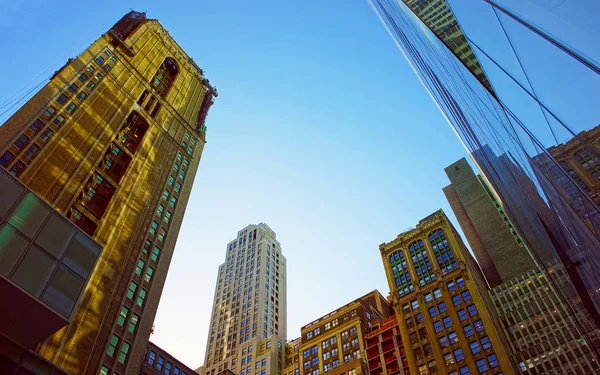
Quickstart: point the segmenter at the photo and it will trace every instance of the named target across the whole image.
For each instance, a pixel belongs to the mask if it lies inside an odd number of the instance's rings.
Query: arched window
[[[151,85],[162,97],[166,96],[172,86],[174,81],[178,74],[178,67],[175,61],[171,58],[167,58],[163,63],[155,75],[151,83]]]
[[[397,291],[399,296],[401,297],[409,293],[414,291],[414,287],[411,280],[404,254],[402,251],[397,251],[389,256],[390,264],[395,282]]]
[[[441,270],[443,275],[444,274],[458,268],[454,255],[450,247],[447,239],[442,229],[437,229],[429,235],[429,241],[436,257]]]
[[[414,242],[409,246],[409,250],[415,270],[417,274],[419,281],[419,285],[422,286],[436,279],[432,267],[424,246],[423,241],[419,240]]]

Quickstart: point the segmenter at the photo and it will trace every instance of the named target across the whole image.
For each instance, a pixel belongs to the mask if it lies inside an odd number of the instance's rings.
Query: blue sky
[[[4,1],[0,7],[0,31],[10,38],[4,38],[3,84],[0,88],[0,104],[35,78],[48,76],[68,59],[89,45],[132,7],[157,19],[200,66],[220,93],[208,117],[207,142],[163,295],[152,340],[194,368],[202,363],[218,264],[223,262],[226,244],[248,223],[266,222],[275,230],[288,262],[288,339],[296,338],[301,326],[376,288],[387,296],[388,292],[378,247],[440,207],[451,214],[441,189],[449,183],[442,169],[466,153],[366,1],[323,0],[283,1],[172,1],[168,2],[106,1],[101,4],[65,1],[58,7],[52,1]]]

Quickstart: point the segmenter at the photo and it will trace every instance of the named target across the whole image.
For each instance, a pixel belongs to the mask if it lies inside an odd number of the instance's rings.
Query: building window
[[[451,344],[459,343],[458,342],[458,338],[455,332],[451,332],[448,334],[448,338]]]
[[[470,370],[469,372],[468,366],[464,366],[459,369],[460,375],[470,375]]]
[[[21,161],[17,161],[13,166],[10,171],[10,173],[17,177],[19,177],[22,172],[26,167],[26,165]]]
[[[156,216],[161,217],[162,217],[162,216],[164,209],[164,205],[163,207],[160,203],[157,208],[156,215]]]
[[[438,333],[442,331],[443,327],[441,321],[435,321],[433,325],[434,327],[435,332]]]
[[[23,149],[29,144],[30,140],[30,138],[24,134],[23,134],[14,142],[14,146],[19,150],[21,150]],[[32,127],[34,126],[33,124]]]
[[[496,355],[493,353],[488,356],[487,359],[489,363],[490,368],[494,368],[500,365],[499,364],[499,363]]]
[[[478,320],[474,322],[473,325],[476,331],[477,332],[481,332],[485,329],[484,328],[483,324],[481,320]]]
[[[144,254],[147,254],[149,251],[152,245],[151,241],[147,240],[146,240],[142,250]]]
[[[157,237],[157,240],[162,243],[163,242],[166,235],[166,230],[162,228],[161,228]]]
[[[484,337],[482,337],[480,341],[481,341],[481,345],[484,350],[491,348],[491,343],[488,337],[486,336]]]
[[[179,193],[181,189],[181,185],[178,181],[175,185],[174,191],[177,193]]]
[[[450,317],[448,316],[447,316],[443,318],[444,327],[446,328],[450,328],[452,325],[452,321]]]
[[[473,336],[474,334],[474,333],[473,329],[471,325],[467,325],[465,326],[464,327],[464,331],[467,338]]]
[[[130,348],[130,344],[126,342],[123,342],[121,346],[120,352],[118,358],[118,362],[125,364],[128,354]]]
[[[472,341],[474,342],[470,342],[469,344],[472,354],[476,354],[480,352],[481,350],[481,348],[478,341]]]
[[[53,137],[51,136],[55,133],[51,130],[49,129],[45,129],[40,136],[40,139],[45,142],[48,142],[49,139]]]
[[[159,355],[156,367],[157,370],[162,370],[162,369],[164,362],[164,358],[160,356]]]
[[[168,179],[168,186],[173,186],[174,181],[175,183],[175,179],[174,177],[170,175]]]
[[[475,305],[469,305],[467,308],[468,311],[470,316],[474,316],[478,313]]]
[[[166,224],[170,224],[169,223],[171,219],[172,215],[172,213],[168,211],[165,214],[164,221]]]
[[[437,229],[428,236],[431,245],[438,263],[443,274],[444,274],[458,268],[457,263],[451,250],[446,237],[442,229]]]
[[[160,248],[159,248],[156,246],[155,246],[152,253],[151,258],[153,261],[157,262],[159,257],[160,252]]]
[[[478,366],[479,373],[483,373],[488,370],[488,367],[486,362],[484,358],[477,360],[476,362],[477,368]]]
[[[75,83],[74,83],[69,86],[68,91],[73,94],[75,94],[76,93],[78,89],[78,85]]]
[[[466,290],[461,293],[461,294],[464,301],[466,302],[470,300],[471,300],[471,296],[469,291],[467,290]]]
[[[447,310],[447,306],[446,308],[445,302],[440,302],[438,305],[439,312],[442,313],[446,312]]]
[[[98,65],[102,65],[103,64],[105,60],[104,57],[100,56],[95,59],[97,60],[95,60]]]
[[[159,225],[156,221],[153,221],[151,225],[150,232],[153,235],[155,235]]]
[[[135,275],[136,273],[139,277],[142,273],[145,265],[145,262],[143,260],[139,259],[135,270]]]
[[[172,367],[172,363],[168,362],[167,361],[165,368],[165,375],[170,375]]]
[[[92,81],[90,81],[86,86],[87,90],[90,92],[96,87],[96,83],[95,83]]]
[[[183,170],[180,170],[179,177],[182,181],[185,177],[185,170],[181,169]]]
[[[436,307],[434,306],[429,308],[429,314],[431,318],[433,318],[437,316],[438,316],[438,311]]]
[[[143,307],[146,295],[147,295],[147,291],[145,289],[141,288],[136,302],[138,306]]]
[[[70,102],[65,109],[66,112],[70,114],[71,114],[76,110],[77,106],[77,105],[72,102]]]
[[[11,152],[7,151],[0,157],[0,165],[4,167],[8,167],[9,164],[14,160],[14,156]]]
[[[38,152],[40,150],[39,146],[34,143],[30,147],[26,152],[25,155],[28,159],[32,160]]]
[[[78,80],[82,83],[84,83],[89,77],[84,73],[82,73],[78,78]]]
[[[169,206],[173,208],[175,207],[177,200],[177,198],[173,196],[172,196],[169,202]]]
[[[462,304],[462,300],[460,296],[461,295],[456,295],[452,297],[453,304],[456,306],[460,306],[458,305]]]
[[[108,375],[109,373],[109,368],[105,367],[107,366],[102,366],[99,372],[99,375]]]
[[[438,340],[441,348],[446,347],[449,345],[446,336],[442,336],[441,338],[440,336]]]
[[[178,69],[177,65],[173,59],[167,58],[163,63],[156,74],[151,82],[151,86],[156,90],[157,90],[162,97],[166,96],[172,86],[174,81],[178,74]]]
[[[447,286],[449,292],[454,292],[456,289],[456,285],[454,281],[452,281],[448,283]]]
[[[65,117],[59,114],[54,120],[53,123],[58,127],[62,126],[63,122],[65,121]]]
[[[49,119],[50,118],[53,116],[56,111],[56,110],[53,106],[49,106],[44,113],[44,116]]]
[[[122,306],[120,313],[117,320],[117,324],[120,326],[124,326],[124,324],[127,318],[129,311],[128,307]]]
[[[127,298],[131,300],[133,300],[133,298],[137,289],[138,285],[134,282],[132,281],[127,292]]]
[[[154,271],[154,269],[152,267],[148,266],[146,270],[146,275],[145,273],[144,280],[145,280],[149,283],[151,282]]]
[[[453,364],[454,364],[454,360],[452,354],[450,353],[446,353],[445,355],[444,353],[444,357],[445,363],[448,367],[449,366]]]
[[[459,288],[463,288],[465,286],[465,282],[463,278],[461,277],[457,279],[456,280],[456,284]]]
[[[600,161],[597,156],[593,155],[593,154],[586,150],[581,150],[577,152],[576,151],[575,156],[576,160],[583,166],[585,170],[589,172],[596,180],[600,180]]]
[[[87,96],[87,94],[85,92],[81,91],[76,97],[79,102],[82,102]]]
[[[461,348],[459,348],[454,350],[454,356],[457,362],[463,360],[464,360],[464,354]]]
[[[435,275],[433,271],[432,266],[424,246],[423,241],[417,240],[410,245],[409,248],[410,255],[416,272],[418,277],[420,286],[426,285],[427,284],[435,279]]]
[[[56,101],[61,105],[62,105],[67,102],[68,98],[65,94],[61,94],[57,99]]]
[[[117,347],[119,341],[119,337],[115,335],[113,335],[110,340],[106,353],[108,356],[113,357]]]
[[[132,314],[128,328],[128,331],[133,334],[135,333],[139,317],[137,314]]]

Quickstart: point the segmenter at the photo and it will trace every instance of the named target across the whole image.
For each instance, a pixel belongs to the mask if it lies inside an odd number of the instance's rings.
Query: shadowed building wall
[[[60,213],[68,218],[104,248],[70,324],[40,345],[37,350],[49,360],[72,374],[123,374],[139,372],[180,227],[205,142],[205,116],[217,92],[206,80],[202,71],[157,21],[147,19],[145,14],[131,11],[81,54],[62,67],[41,90],[0,127],[0,164]]]
[[[492,287],[501,284],[503,280],[508,280],[527,272],[535,265],[522,242],[518,242],[518,236],[513,233],[514,229],[508,219],[499,214],[500,206],[495,204],[491,193],[487,191],[482,182],[473,172],[466,159],[463,158],[444,169],[452,184],[443,189],[453,211],[457,217],[460,225],[483,272],[488,282]]]

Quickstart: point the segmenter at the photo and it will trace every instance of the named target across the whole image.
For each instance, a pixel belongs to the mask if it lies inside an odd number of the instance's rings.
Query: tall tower
[[[535,264],[511,222],[504,213],[501,206],[484,182],[480,180],[482,176],[476,176],[464,157],[444,169],[452,184],[443,189],[450,205],[458,220],[490,286],[494,287],[509,279],[519,276],[533,268]]]
[[[526,246],[484,180],[474,174],[467,161],[463,158],[445,169],[452,183],[443,190],[469,242],[484,275],[491,288],[488,293],[512,348],[512,356],[517,360],[520,372],[555,373],[595,373],[598,369],[598,364],[590,354],[590,348],[598,347],[599,341],[598,331],[577,293],[569,284],[567,272],[560,262],[547,262],[545,266],[536,264],[530,256]],[[544,335],[544,345],[539,345],[539,335]],[[528,262],[524,257],[530,257]]]
[[[187,203],[205,142],[205,117],[217,93],[209,83],[203,72],[173,39],[157,20],[147,19],[145,14],[132,11],[126,15],[82,53],[58,70],[45,86],[0,127],[0,164],[48,205],[77,226],[103,248],[69,324],[37,346],[38,351],[50,361],[72,374],[124,374],[139,372]]]
[[[286,300],[286,261],[275,233],[268,225],[261,223],[257,225],[250,225],[238,232],[237,237],[228,244],[225,261],[219,268],[205,357],[206,375],[215,375],[225,370],[230,370],[239,375],[248,375],[252,374],[269,375],[280,374],[286,365],[285,342],[287,331]]]

